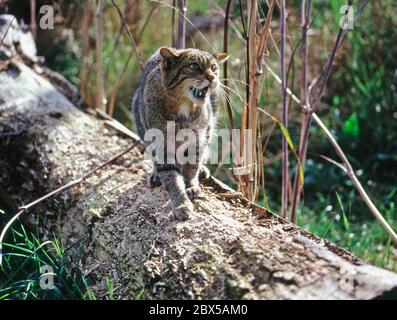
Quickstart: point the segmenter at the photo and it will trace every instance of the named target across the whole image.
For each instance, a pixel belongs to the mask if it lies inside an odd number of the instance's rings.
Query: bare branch
[[[285,0],[281,0],[280,30],[281,36],[280,61],[280,66],[282,98],[282,115],[283,113],[282,121],[284,126],[288,131],[288,110],[286,98],[286,85],[285,62],[285,39],[286,35],[285,31],[286,27],[286,18],[285,14],[286,8]],[[289,172],[288,149],[288,145],[286,137],[283,134],[282,139],[282,155],[283,153],[282,162],[282,192],[281,215],[285,219],[287,215],[288,203],[288,186]]]
[[[301,16],[302,38],[302,51],[301,56],[302,60],[301,83],[301,108],[302,106],[301,123],[300,141],[299,150],[299,159],[300,163],[296,167],[293,190],[291,209],[291,221],[296,224],[296,212],[297,206],[299,202],[302,188],[302,181],[300,181],[300,175],[298,174],[299,166],[300,164],[302,166],[302,171],[304,168],[306,157],[306,150],[303,148],[307,148],[307,144],[304,143],[305,126],[307,122],[307,117],[311,117],[307,113],[303,106],[308,103],[308,89],[307,78],[308,56],[308,49],[307,32],[311,15],[311,0],[302,0]]]
[[[125,19],[119,7],[114,1],[115,0],[111,0],[111,1],[113,5],[116,9],[118,13],[123,25],[132,44],[137,60],[141,68],[142,71],[144,67],[139,50],[137,44],[137,43]]]
[[[179,12],[178,36],[177,43],[177,48],[181,49],[185,48],[186,44],[186,22],[184,17],[185,17],[187,10],[187,0],[178,0]]]
[[[96,31],[96,93],[97,91],[96,98],[96,107],[97,107],[103,110],[106,110],[107,99],[106,98],[104,78],[103,69],[102,62],[103,64],[103,32],[102,21],[104,6],[104,0],[98,0],[97,7],[95,15]]]

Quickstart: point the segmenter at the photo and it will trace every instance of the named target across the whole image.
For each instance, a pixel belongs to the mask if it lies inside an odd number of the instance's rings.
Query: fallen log
[[[195,201],[195,212],[188,221],[183,222],[172,220],[170,205],[163,187],[149,189],[145,177],[151,169],[151,163],[136,149],[106,168],[89,177],[86,181],[42,203],[33,210],[27,211],[23,216],[25,223],[39,221],[39,229],[44,239],[55,231],[67,245],[83,239],[80,265],[97,297],[106,294],[105,276],[113,280],[115,298],[129,299],[142,290],[144,298],[153,299],[369,299],[397,296],[397,274],[364,263],[345,250],[315,236],[250,202],[212,178],[204,182],[205,199]],[[46,79],[16,57],[2,55],[3,67],[0,72],[0,194],[7,194],[15,206],[25,204],[81,176],[131,145],[131,139],[106,126],[106,120],[101,120],[77,108]]]

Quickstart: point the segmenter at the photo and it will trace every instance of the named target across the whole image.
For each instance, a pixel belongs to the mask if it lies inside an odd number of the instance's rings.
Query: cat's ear
[[[217,61],[219,63],[223,63],[228,59],[229,55],[228,53],[217,53],[213,55]]]
[[[160,55],[165,59],[169,59],[176,58],[180,55],[173,49],[165,47],[161,47],[160,50]]]

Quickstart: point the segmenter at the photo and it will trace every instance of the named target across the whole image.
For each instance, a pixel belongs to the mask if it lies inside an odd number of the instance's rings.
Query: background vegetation
[[[356,170],[356,174],[379,209],[393,227],[397,228],[396,196],[397,192],[397,59],[397,4],[394,0],[370,1],[354,1],[356,13],[368,2],[361,15],[337,52],[331,77],[327,84],[325,94],[316,112],[335,136]],[[310,231],[348,249],[367,262],[397,271],[397,251],[387,234],[373,217],[353,187],[349,178],[342,170],[322,157],[337,159],[334,150],[318,127],[312,125],[306,165],[303,201],[298,208],[298,224]],[[56,15],[54,30],[37,31],[38,53],[46,58],[46,65],[62,74],[78,87],[90,106],[97,106],[97,77],[95,12],[97,8],[95,1],[37,1],[37,5],[50,4],[54,6]],[[13,241],[9,246],[8,269],[3,270],[1,277],[12,279],[13,286],[24,288],[23,292],[9,290],[9,283],[0,287],[0,298],[8,298],[13,291],[20,298],[44,298],[34,289],[38,282],[40,260],[45,260],[61,272],[66,272],[61,288],[52,298],[92,298],[83,277],[75,270],[67,271],[64,262],[66,250],[55,239],[44,247],[31,232],[16,227],[13,232]],[[138,84],[141,71],[131,39],[124,30],[117,11],[111,1],[105,1],[102,20],[102,63],[108,112],[134,131],[130,108],[133,93]],[[135,41],[140,56],[145,59],[159,47],[172,44],[172,1],[118,0],[118,4]],[[340,7],[347,1],[338,0],[313,2],[311,27],[309,31],[308,77],[309,83],[318,76],[329,55],[339,29]],[[244,40],[244,26],[247,22],[246,1],[232,1],[229,34],[229,77],[230,97],[235,123],[239,124],[243,114],[246,74],[246,46]],[[226,0],[187,1],[187,16],[199,29],[187,22],[186,46],[214,52],[223,50],[223,23]],[[257,117],[260,124],[260,136],[266,143],[263,153],[263,181],[256,201],[274,212],[280,212],[281,150],[282,133],[268,116],[261,114]],[[286,60],[288,64],[301,39],[300,14],[301,1],[287,1]],[[260,93],[259,106],[281,121],[281,87],[265,71],[263,86]],[[272,32],[267,44],[264,60],[278,73],[280,44],[279,9],[276,5],[270,25]],[[299,145],[300,123],[300,108],[288,98],[290,124],[288,131],[295,146]],[[298,48],[288,75],[288,87],[299,95],[301,62]],[[30,23],[30,2],[10,1],[2,8]],[[230,173],[230,166],[218,166],[210,169],[219,178],[237,189],[237,184]],[[231,127],[223,98],[219,127]],[[260,0],[259,15],[264,22],[269,8],[267,1]],[[291,181],[294,176],[294,159],[291,153]],[[28,264],[20,263],[26,256],[35,257]],[[10,274],[17,264],[20,274],[14,276]],[[33,281],[27,290],[26,278]]]

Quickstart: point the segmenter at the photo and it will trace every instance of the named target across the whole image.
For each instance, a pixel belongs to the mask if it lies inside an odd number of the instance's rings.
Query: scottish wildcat
[[[217,115],[216,90],[219,84],[219,64],[225,61],[229,55],[225,53],[212,54],[196,49],[177,49],[162,47],[149,58],[144,68],[139,87],[136,92],[133,99],[133,108],[136,126],[140,137],[144,139],[145,133],[150,129],[158,129],[164,134],[164,162],[154,158],[155,169],[148,181],[152,188],[161,183],[168,192],[175,217],[180,220],[186,220],[193,209],[192,203],[188,200],[200,197],[201,193],[198,179],[199,173],[205,169],[202,165],[208,155],[209,144],[216,122]],[[186,154],[189,146],[175,140],[175,134],[184,129],[189,129],[194,132],[196,141],[195,156],[193,163],[179,163],[175,151],[182,147]],[[175,125],[175,132],[166,129],[170,121]],[[145,141],[146,145],[153,141]],[[169,147],[174,142],[174,148]]]

